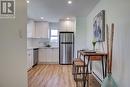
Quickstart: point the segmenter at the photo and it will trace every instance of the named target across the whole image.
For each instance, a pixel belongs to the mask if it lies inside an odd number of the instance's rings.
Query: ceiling
[[[72,4],[71,5],[67,4],[67,1],[69,0],[30,0],[30,3],[28,5],[28,17],[33,19],[37,19],[37,20],[41,18],[39,17],[44,17],[44,20],[51,21],[56,21],[63,18],[70,17],[83,16],[87,16],[88,14],[94,7],[98,2],[100,0],[71,0],[72,2]]]

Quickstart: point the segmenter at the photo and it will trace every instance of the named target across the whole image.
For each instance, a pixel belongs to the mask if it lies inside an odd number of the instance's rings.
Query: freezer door
[[[73,45],[71,44],[66,44],[66,55],[65,53],[66,57],[66,64],[72,64],[73,58]]]
[[[59,36],[60,41],[60,45],[62,42],[66,42],[66,34],[64,33],[60,33],[60,38]]]
[[[66,48],[65,44],[60,44],[60,64],[65,64],[66,62]]]
[[[65,38],[66,42],[74,42],[73,39],[73,33],[66,33],[65,37],[66,36]]]
[[[60,64],[72,64],[73,56],[73,45],[71,44],[61,44],[60,47],[61,45],[60,50]]]

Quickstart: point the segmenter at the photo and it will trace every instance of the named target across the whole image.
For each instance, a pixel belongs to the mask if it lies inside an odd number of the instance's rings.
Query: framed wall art
[[[93,28],[94,40],[97,42],[104,42],[105,40],[105,10],[103,10],[97,14],[94,18],[93,24]]]

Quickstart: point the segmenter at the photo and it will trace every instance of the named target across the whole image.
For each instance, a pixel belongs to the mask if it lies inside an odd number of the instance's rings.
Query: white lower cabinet
[[[58,64],[59,62],[59,49],[57,48],[43,48],[39,49],[39,63],[48,63],[53,64],[54,63]]]
[[[31,69],[33,65],[33,49],[28,49],[27,52],[27,70]]]
[[[59,63],[59,49],[52,49],[52,56],[51,54],[52,58],[51,56],[51,61],[55,63]]]

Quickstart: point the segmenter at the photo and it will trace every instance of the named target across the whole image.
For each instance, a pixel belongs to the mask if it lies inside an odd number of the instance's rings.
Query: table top
[[[89,51],[85,51],[79,50],[78,53],[79,51],[81,55],[86,56],[107,56],[108,54],[107,53],[99,52]]]

